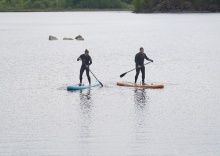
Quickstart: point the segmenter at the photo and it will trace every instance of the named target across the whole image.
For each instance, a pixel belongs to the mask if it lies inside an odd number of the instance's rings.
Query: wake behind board
[[[164,88],[164,85],[160,84],[150,84],[142,85],[129,82],[117,82],[118,87],[119,86],[132,87],[138,88],[151,89],[159,89]]]
[[[90,85],[86,84],[88,85],[80,85],[82,86],[77,85],[67,86],[67,90],[81,90],[94,87],[99,86],[100,86],[100,83],[98,82],[96,82]]]

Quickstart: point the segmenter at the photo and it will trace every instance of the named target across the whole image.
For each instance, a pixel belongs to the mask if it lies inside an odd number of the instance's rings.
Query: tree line
[[[220,0],[133,0],[134,10],[136,12],[187,12],[185,11],[192,12],[197,12],[195,11],[203,12],[201,11],[208,12],[219,12],[220,10]]]
[[[220,0],[0,0],[0,11],[61,11],[79,9],[128,9],[138,13],[139,12],[182,12],[186,11],[193,12],[197,11],[220,12]]]
[[[13,10],[15,11],[28,10],[26,11],[37,10],[62,10],[83,9],[127,9],[131,8],[131,4],[132,0],[0,0],[0,11],[8,11]]]

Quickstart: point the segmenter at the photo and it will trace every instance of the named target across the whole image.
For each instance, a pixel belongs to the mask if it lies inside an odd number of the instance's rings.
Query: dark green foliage
[[[187,11],[192,12],[199,11],[218,12],[220,11],[220,0],[133,0],[133,4],[135,9],[135,12],[182,12]],[[144,1],[142,2],[140,3],[140,1]],[[141,4],[141,6],[139,5]]]
[[[38,11],[61,10],[81,9],[130,9],[131,7],[131,1],[133,0],[0,0],[0,11]]]
[[[131,9],[133,4],[134,11],[137,12],[183,12],[187,11],[192,12],[198,11],[211,12],[220,12],[220,0],[0,0],[0,11],[46,11],[55,10],[59,11],[60,10],[83,9]]]

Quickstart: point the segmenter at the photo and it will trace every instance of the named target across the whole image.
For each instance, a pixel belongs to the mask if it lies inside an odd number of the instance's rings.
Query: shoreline
[[[153,11],[148,11],[136,12],[132,9],[49,9],[41,10],[37,9],[17,10],[10,9],[8,10],[0,10],[0,13],[6,13],[15,12],[13,13],[20,12],[105,12],[110,11],[108,12],[120,11],[118,12],[128,11],[135,14],[164,14],[168,13],[172,14],[185,13],[220,13],[220,12],[206,11],[196,11],[190,10],[176,11],[171,10],[169,11],[161,11],[157,10]]]
[[[11,9],[12,10],[0,10],[0,13],[5,12],[90,12],[101,11],[99,12],[106,11],[131,11],[131,12],[134,10],[130,9],[47,9],[43,10],[37,9],[32,9],[22,10],[24,9],[19,10],[15,10]]]
[[[188,14],[199,13],[203,14],[208,13],[220,13],[220,12],[216,12],[202,11],[187,11],[175,12],[169,11],[171,12],[135,12],[132,10],[70,10],[66,11],[68,10],[62,10],[64,11],[61,10],[47,11],[43,10],[45,11],[0,11],[0,13],[35,13],[40,12],[38,13],[42,12],[43,14],[43,12],[47,13],[52,12],[130,12],[136,14]]]
[[[195,10],[180,10],[182,11],[178,10],[180,11],[176,10],[165,11],[161,11],[155,10],[157,11],[147,12],[143,12],[146,13],[220,13],[220,12],[216,12],[218,11],[215,12],[206,10],[201,11]]]

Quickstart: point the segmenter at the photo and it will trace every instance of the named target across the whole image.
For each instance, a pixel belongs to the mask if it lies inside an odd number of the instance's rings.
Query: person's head
[[[85,53],[86,56],[87,54],[88,56],[89,52],[86,48]]]
[[[142,46],[140,49],[140,52],[144,53],[142,52],[144,52],[144,48]]]

